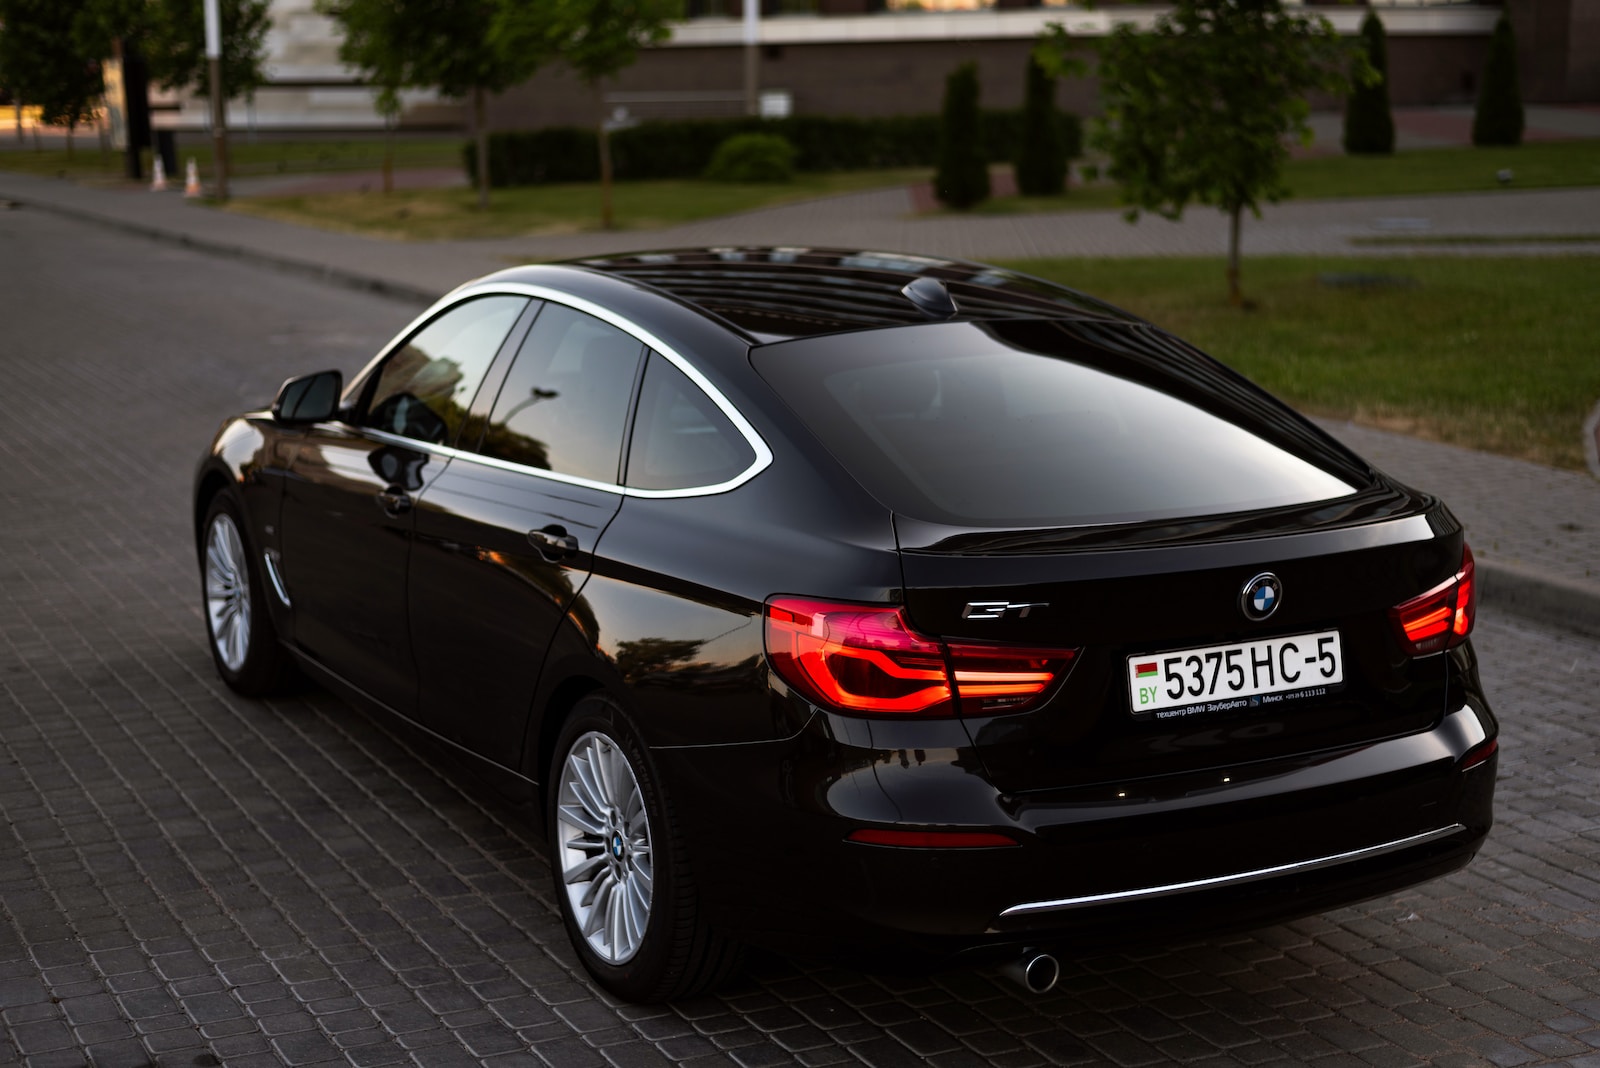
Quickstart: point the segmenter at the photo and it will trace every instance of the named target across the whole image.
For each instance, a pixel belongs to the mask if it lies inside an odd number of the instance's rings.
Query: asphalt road
[[[315,690],[272,704],[235,699],[215,678],[205,646],[186,499],[193,463],[222,415],[267,399],[284,376],[333,365],[351,372],[418,308],[27,211],[0,211],[0,812],[0,1064],[129,1066],[404,1065],[918,1064],[1475,1065],[1567,1064],[1600,1068],[1600,644],[1486,613],[1475,640],[1503,731],[1499,826],[1467,871],[1396,897],[1245,935],[1072,962],[1057,993],[1033,999],[989,971],[886,978],[762,957],[720,994],[664,1009],[619,1005],[595,993],[566,947],[540,846],[514,810],[392,729]]]

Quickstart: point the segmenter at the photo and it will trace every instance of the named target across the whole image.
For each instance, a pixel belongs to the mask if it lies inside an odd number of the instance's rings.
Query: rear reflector
[[[1461,571],[1438,586],[1391,609],[1389,615],[1402,644],[1414,656],[1428,655],[1460,644],[1469,634],[1475,620],[1477,596],[1474,559],[1470,548],[1464,545]]]
[[[1042,701],[1071,667],[1076,649],[1034,649],[974,643],[947,643],[917,634],[908,624],[900,606],[836,603],[789,597],[773,597],[765,606],[765,640],[768,657],[778,675],[814,703],[860,715],[950,716],[958,709],[968,715],[989,715],[1022,711]]]
[[[865,844],[913,848],[981,848],[1014,847],[1020,843],[1007,835],[990,832],[909,830],[878,828],[861,828],[850,833],[846,840]]]
[[[1498,739],[1491,739],[1468,751],[1464,756],[1461,762],[1461,769],[1465,770],[1483,763],[1496,753],[1498,749]]]

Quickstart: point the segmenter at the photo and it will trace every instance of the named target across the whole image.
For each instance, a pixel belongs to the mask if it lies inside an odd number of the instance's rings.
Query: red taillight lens
[[[1461,571],[1440,585],[1391,609],[1390,617],[1403,644],[1413,656],[1428,655],[1460,644],[1470,632],[1475,620],[1477,596],[1473,555],[1469,547],[1464,546]]]
[[[884,828],[861,828],[850,833],[846,840],[858,843],[909,848],[990,848],[1013,847],[1020,845],[1016,840],[1006,835],[990,832],[927,830],[904,830]]]
[[[969,715],[1020,711],[1036,703],[1063,677],[1075,654],[1075,650],[1039,650],[966,643],[950,645],[912,631],[898,606],[846,604],[777,596],[766,603],[766,649],[778,675],[812,701],[840,710],[865,715],[947,716],[955,713],[958,704]]]

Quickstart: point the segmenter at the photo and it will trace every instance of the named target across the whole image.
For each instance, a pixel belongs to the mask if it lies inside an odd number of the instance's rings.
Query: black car
[[[336,371],[289,380],[271,408],[226,421],[198,469],[193,506],[212,652],[223,679],[245,695],[270,691],[295,667],[491,766],[542,813],[565,920],[580,959],[603,986],[629,1000],[679,997],[723,978],[745,944],[873,962],[934,957],[1009,961],[1036,990],[1054,982],[1053,953],[1271,922],[1391,892],[1467,864],[1491,827],[1497,736],[1468,639],[1476,607],[1473,558],[1445,505],[1382,474],[1240,376],[1155,326],[1074,291],[981,264],[875,252],[744,248],[659,252],[505,270],[451,292],[409,327],[346,387]]]

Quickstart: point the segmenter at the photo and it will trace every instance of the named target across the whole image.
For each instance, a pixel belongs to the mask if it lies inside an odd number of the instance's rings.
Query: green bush
[[[938,164],[940,117],[933,115],[872,118],[799,116],[776,120],[745,118],[650,121],[614,132],[610,138],[616,175],[619,179],[690,178],[702,176],[718,146],[733,136],[751,133],[776,134],[795,146],[795,169],[806,172],[928,166]],[[595,181],[598,177],[597,146],[592,128],[555,127],[532,131],[495,132],[489,137],[490,182],[495,187],[555,182]],[[1022,126],[1021,110],[983,112],[982,143],[987,163],[1011,160]],[[1074,158],[1081,153],[1081,125],[1076,115],[1056,113],[1064,156]],[[476,182],[475,155],[469,143],[461,156],[469,179]]]
[[[1053,196],[1063,192],[1067,174],[1067,156],[1063,150],[1061,122],[1055,104],[1055,79],[1044,70],[1030,52],[1026,73],[1026,92],[1019,130],[1013,141],[1014,151],[1013,159],[1018,192],[1033,196]]]
[[[1395,133],[1387,82],[1385,30],[1380,19],[1370,10],[1360,28],[1369,61],[1381,79],[1376,85],[1356,85],[1347,101],[1344,119],[1343,147],[1347,154],[1389,155],[1393,153]]]
[[[968,62],[959,66],[948,76],[940,127],[938,168],[934,183],[935,195],[946,205],[959,210],[970,208],[988,197],[990,193],[987,155],[982,134],[982,119],[978,105],[979,87],[976,63]]]
[[[793,181],[796,148],[780,135],[761,133],[747,133],[733,136],[717,147],[703,176],[710,180],[726,182],[779,183]]]
[[[1475,111],[1472,134],[1473,144],[1479,146],[1514,146],[1521,144],[1524,125],[1524,112],[1520,94],[1515,37],[1508,17],[1503,12],[1494,29]]]

